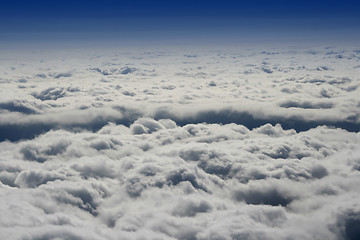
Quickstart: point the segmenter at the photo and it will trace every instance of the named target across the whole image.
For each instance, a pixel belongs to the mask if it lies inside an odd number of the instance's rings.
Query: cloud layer
[[[320,127],[301,133],[268,124],[251,131],[242,125],[193,124],[180,127],[170,120],[157,121],[149,118],[141,118],[129,127],[109,123],[97,132],[82,132],[76,133],[62,130],[50,131],[34,139],[18,143],[4,142],[0,144],[2,153],[1,162],[2,236],[17,239],[60,237],[84,239],[130,239],[147,236],[153,238],[198,239],[232,239],[236,238],[263,239],[307,238],[354,239],[358,234],[359,213],[360,207],[357,200],[360,196],[357,183],[360,179],[359,167],[360,135],[342,130]]]
[[[9,239],[286,239],[359,239],[360,210],[358,181],[360,181],[359,84],[360,55],[357,49],[328,47],[312,49],[258,49],[184,50],[164,49],[152,51],[138,49],[133,51],[72,53],[63,52],[23,54],[21,59],[15,54],[1,59],[0,140],[0,212],[0,238]]]

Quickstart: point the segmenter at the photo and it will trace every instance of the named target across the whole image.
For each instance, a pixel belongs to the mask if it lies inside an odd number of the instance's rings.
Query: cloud
[[[65,96],[65,91],[64,93],[63,88],[48,88],[39,93],[33,93],[33,96],[38,99],[43,101],[48,100],[56,100]]]
[[[251,129],[259,127],[268,123],[273,124],[281,124],[284,129],[293,129],[297,131],[305,131],[318,126],[326,125],[343,128],[349,131],[358,131],[360,126],[357,121],[341,120],[322,119],[312,120],[304,118],[300,115],[284,116],[275,116],[277,115],[264,116],[263,114],[253,113],[249,111],[239,111],[227,108],[227,109],[203,111],[199,111],[193,115],[187,116],[179,116],[169,111],[162,109],[156,112],[154,116],[156,119],[169,118],[175,121],[178,125],[195,124],[204,122],[209,123],[229,124],[230,123],[242,124]],[[329,108],[326,104],[321,108]],[[319,108],[313,105],[309,108]]]
[[[151,133],[159,130],[164,128],[160,122],[159,124],[159,122],[149,118],[141,118],[137,120],[136,120],[132,126],[131,127],[133,133],[135,134],[139,134],[146,133],[151,134]]]
[[[178,204],[175,208],[173,212],[174,215],[176,216],[189,217],[193,217],[198,213],[203,213],[211,211],[211,206],[207,201],[203,200],[198,201],[186,200],[186,198],[183,202],[183,200],[180,200]]]
[[[137,121],[147,132],[139,135],[133,133],[132,128],[114,124],[107,125],[97,132],[82,132],[52,131],[21,144],[14,143],[0,144],[5,155],[18,149],[20,154],[15,156],[14,163],[3,163],[2,168],[8,175],[1,178],[2,187],[8,194],[6,198],[16,197],[20,205],[16,207],[25,220],[31,216],[24,209],[43,212],[32,214],[40,219],[38,225],[44,221],[51,227],[45,232],[32,232],[33,226],[22,223],[22,232],[32,236],[57,236],[56,228],[66,230],[71,237],[83,239],[93,231],[91,226],[100,220],[103,231],[97,232],[99,238],[109,238],[123,234],[125,239],[141,236],[146,232],[151,235],[169,238],[187,237],[197,239],[243,237],[255,236],[260,239],[283,238],[291,236],[311,237],[312,232],[323,237],[353,235],[352,220],[339,217],[333,222],[319,221],[321,232],[310,227],[309,236],[292,230],[297,225],[306,223],[308,208],[315,207],[320,220],[332,212],[326,208],[337,209],[331,204],[340,202],[336,199],[358,194],[356,185],[348,184],[354,180],[345,180],[347,176],[357,179],[359,175],[353,167],[359,161],[350,154],[349,148],[358,146],[358,134],[336,129],[321,127],[298,134],[294,131],[282,129],[280,125],[265,125],[252,131],[240,125],[199,124],[178,126],[170,120],[157,121],[148,117]],[[267,154],[270,142],[275,146],[288,145],[292,152],[280,157]],[[293,158],[305,148],[310,155],[300,161]],[[82,233],[76,230],[81,218],[86,224],[81,224]],[[32,155],[26,158],[22,149],[31,150]],[[147,149],[140,147],[144,143],[151,143],[151,148]],[[104,144],[109,147],[94,148],[94,142],[96,146]],[[177,140],[164,142],[169,136]],[[335,224],[336,228],[327,228],[327,224]],[[344,205],[350,207],[355,198]],[[338,162],[340,156],[348,160]],[[22,168],[16,167],[17,163],[23,163]],[[334,196],[330,202],[325,196]],[[344,233],[346,224],[349,233]],[[61,139],[67,139],[65,145]],[[221,132],[222,138],[216,137]],[[325,148],[328,154],[323,155]],[[323,200],[328,202],[322,206]]]
[[[56,100],[60,98],[62,98],[66,96],[67,92],[78,92],[79,90],[80,89],[76,88],[69,87],[65,89],[66,88],[60,88],[50,87],[38,93],[32,93],[32,96],[42,101],[51,100]]]
[[[81,159],[81,161],[80,161],[71,166],[72,168],[80,173],[82,177],[87,178],[101,178],[105,177],[114,178],[116,175],[116,171],[112,168],[113,166],[109,164],[106,160],[90,159]]]
[[[358,211],[355,211],[349,210],[347,211],[339,214],[335,228],[338,232],[338,237],[342,238],[343,239],[351,239],[349,240],[357,239],[360,237],[360,233],[359,229],[360,223],[360,215]]]
[[[358,239],[359,220],[360,138],[357,61],[351,54],[357,54],[355,49],[338,47],[331,50],[326,48],[270,49],[207,49],[152,51],[146,52],[142,49],[105,51],[63,52],[61,58],[51,53],[31,53],[29,59],[48,59],[36,63],[23,58],[24,66],[4,59],[0,68],[4,70],[0,103],[0,199],[0,238],[23,239],[297,239]],[[21,82],[26,88],[18,88],[19,79],[27,79]]]
[[[27,114],[33,114],[40,113],[42,108],[46,107],[42,104],[38,104],[34,102],[30,102],[26,100],[13,100],[15,101],[4,102],[0,103],[0,109],[3,109],[12,112],[17,112]]]
[[[272,71],[271,67],[267,66],[262,66],[264,67],[260,67],[262,68],[260,69],[266,73],[270,74],[273,73],[273,69]]]
[[[66,73],[59,73],[51,74],[50,76],[54,77],[56,79],[60,78],[65,77],[65,78],[73,76],[72,75],[72,73],[68,72],[64,72]]]
[[[46,161],[48,157],[55,156],[64,152],[65,152],[69,144],[69,142],[65,140],[61,140],[57,142],[50,145],[45,144],[43,145],[33,144],[31,143],[25,144],[20,148],[20,152],[25,160],[41,162],[45,162]]]
[[[244,201],[248,204],[260,205],[259,204],[275,206],[286,206],[296,199],[296,196],[292,196],[291,192],[283,186],[279,186],[275,180],[275,182],[262,180],[258,180],[260,181],[255,184],[248,184],[247,189],[239,190],[235,191],[235,196],[236,200],[240,201]]]
[[[288,108],[295,108],[312,109],[328,109],[333,107],[333,103],[329,102],[322,102],[318,103],[304,102],[288,101],[280,104],[281,107]]]
[[[30,188],[38,187],[39,185],[47,183],[49,181],[54,181],[58,179],[65,179],[63,178],[65,177],[55,173],[47,172],[40,170],[26,170],[28,171],[23,171],[19,173],[16,178],[14,183],[18,186],[23,187],[32,187]]]
[[[122,75],[126,75],[134,72],[138,69],[129,67],[124,67],[119,69],[115,68],[112,68],[107,70],[103,70],[97,67],[93,68],[90,68],[90,70],[100,73],[105,76],[112,75],[120,74]]]

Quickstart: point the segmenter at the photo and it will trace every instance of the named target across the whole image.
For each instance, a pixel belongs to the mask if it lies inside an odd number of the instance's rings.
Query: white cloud
[[[170,50],[166,54],[157,51],[145,53],[139,49],[132,52],[78,53],[40,53],[25,57],[20,63],[2,60],[0,111],[1,150],[0,163],[0,238],[25,239],[291,239],[358,239],[359,213],[360,150],[358,85],[360,80],[356,73],[358,62],[353,49],[344,49],[330,54],[326,48],[291,51],[284,49],[257,50],[225,49],[218,51],[198,50],[184,55],[184,51]]]

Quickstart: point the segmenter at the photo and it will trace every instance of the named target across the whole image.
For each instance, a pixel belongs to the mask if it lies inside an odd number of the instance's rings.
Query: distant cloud
[[[56,100],[59,98],[60,98],[64,97],[66,93],[63,90],[65,89],[61,88],[55,88],[51,87],[51,88],[46,89],[42,91],[39,93],[33,93],[33,96],[38,99],[43,101],[48,100]]]

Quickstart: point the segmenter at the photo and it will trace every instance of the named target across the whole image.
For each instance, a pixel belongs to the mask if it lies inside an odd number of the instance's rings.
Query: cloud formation
[[[358,167],[360,162],[358,158],[360,138],[359,134],[325,127],[320,127],[299,133],[268,124],[252,131],[241,125],[196,124],[180,127],[170,120],[157,121],[149,118],[141,118],[129,127],[113,124],[106,125],[97,132],[71,132],[62,130],[50,131],[36,138],[19,143],[2,142],[1,175],[2,219],[3,233],[14,238],[46,238],[50,236],[72,237],[82,239],[94,236],[105,239],[122,236],[126,239],[148,236],[163,238],[208,239],[213,238],[230,239],[242,237],[246,239],[301,238],[335,238],[356,239],[359,207],[357,200],[360,194],[356,183],[360,177]],[[42,231],[32,230],[42,226],[50,226]],[[308,231],[299,231],[299,226]],[[14,227],[22,231],[13,231]]]
[[[185,51],[181,50],[104,52],[35,54],[25,57],[21,63],[7,60],[0,67],[4,74],[1,79],[0,118],[0,212],[0,239],[271,239],[359,239],[360,207],[359,202],[360,161],[359,76],[355,73],[360,60],[359,52],[352,49],[323,48],[311,49],[285,49],[233,49]]]

